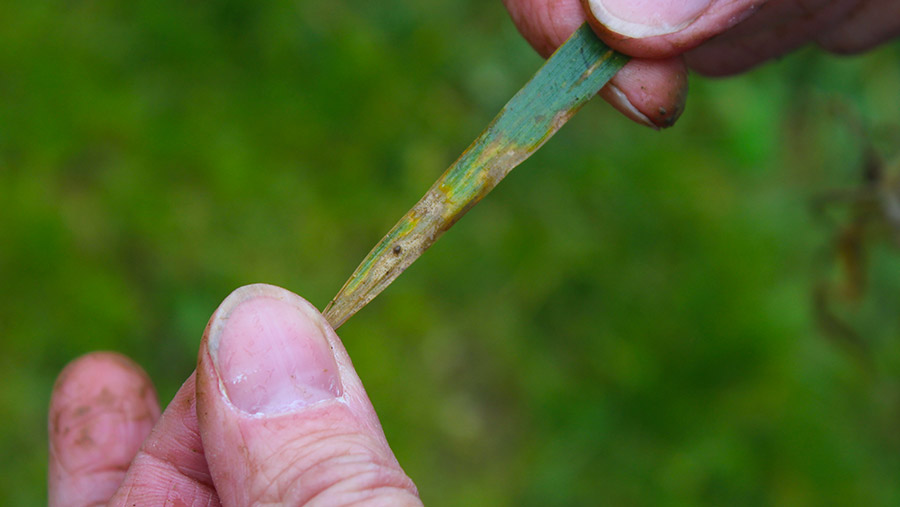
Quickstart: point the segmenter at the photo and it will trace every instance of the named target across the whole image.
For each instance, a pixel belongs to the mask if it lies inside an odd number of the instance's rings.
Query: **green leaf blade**
[[[366,257],[325,310],[325,318],[336,329],[382,291],[470,209],[492,190],[511,170],[534,153],[611,79],[629,59],[605,46],[587,25],[582,25],[547,61],[529,82],[512,98],[482,133],[434,184],[425,195],[388,233]]]

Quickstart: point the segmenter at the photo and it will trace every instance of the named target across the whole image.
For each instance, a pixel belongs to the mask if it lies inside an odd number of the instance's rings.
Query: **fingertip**
[[[583,4],[593,22],[619,37],[628,38],[646,38],[669,34],[682,30],[699,18],[709,7],[712,0],[651,1],[617,0],[583,0]]]
[[[142,368],[127,357],[111,352],[96,352],[78,358],[65,367],[57,378],[50,401],[48,426],[49,436],[49,459],[48,482],[50,503],[54,505],[75,500],[89,504],[106,502],[118,488],[128,466],[161,413],[153,384]]]
[[[694,0],[682,2],[669,1],[595,0],[581,0],[589,23],[601,39],[615,50],[633,57],[649,59],[662,59],[675,57],[701,44],[710,38],[727,30],[753,13],[763,1],[757,0]]]
[[[661,60],[633,59],[620,70],[600,93],[603,98],[627,117],[640,124],[656,129],[673,126],[684,110],[688,91],[687,69],[681,57]]]
[[[341,504],[366,498],[376,490],[394,499],[415,499],[415,487],[401,469],[387,443],[375,412],[339,338],[316,309],[297,295],[275,286],[259,284],[240,288],[226,298],[211,318],[203,339],[198,360],[196,394],[200,433],[213,481],[223,503],[240,504],[263,502],[302,504],[314,498],[324,504]]]

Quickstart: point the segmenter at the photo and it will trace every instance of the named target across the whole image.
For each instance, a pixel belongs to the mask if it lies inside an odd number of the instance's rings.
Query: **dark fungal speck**
[[[392,250],[393,254],[395,255],[399,255],[402,251],[402,247],[399,245],[395,245]]]

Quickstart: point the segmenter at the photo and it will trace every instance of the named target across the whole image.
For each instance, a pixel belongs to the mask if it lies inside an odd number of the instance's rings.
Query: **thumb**
[[[632,56],[657,59],[677,56],[735,25],[755,12],[767,0],[582,0],[590,22],[599,35],[614,48]]]
[[[389,447],[372,406],[340,340],[318,311],[297,295],[277,287],[259,284],[242,287],[229,295],[212,316],[201,345],[197,373],[197,408],[204,451],[222,505],[279,504],[300,505],[305,504],[338,505],[357,503],[392,505],[420,505],[415,486],[402,470]]]

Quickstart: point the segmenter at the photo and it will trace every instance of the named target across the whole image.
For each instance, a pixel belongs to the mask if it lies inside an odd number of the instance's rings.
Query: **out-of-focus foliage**
[[[847,109],[864,119],[868,141],[889,161],[900,152],[900,48],[895,44],[857,58],[836,58],[808,49],[740,78],[714,82],[695,78],[687,111],[675,129],[658,133],[631,124],[596,100],[463,220],[393,286],[340,330],[399,459],[429,505],[678,504],[900,504],[900,253],[886,235],[866,238],[868,284],[856,309],[833,298],[831,314],[851,323],[866,346],[859,350],[835,339],[814,303],[815,287],[843,277],[833,240],[840,234],[842,211],[820,221],[809,203],[829,190],[860,187],[863,143],[848,126]],[[283,285],[323,307],[371,246],[418,197],[541,63],[509,22],[499,1],[325,0],[253,2],[234,0],[4,0],[0,5],[0,479],[0,505],[37,505],[44,501],[46,407],[55,374],[71,359],[94,349],[115,349],[136,358],[156,380],[164,404],[190,373],[205,320],[232,288],[260,281]]]

